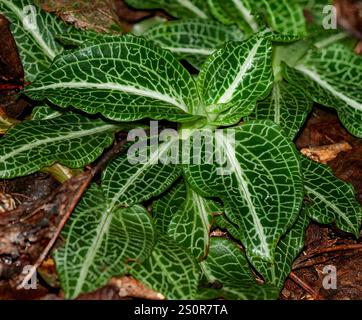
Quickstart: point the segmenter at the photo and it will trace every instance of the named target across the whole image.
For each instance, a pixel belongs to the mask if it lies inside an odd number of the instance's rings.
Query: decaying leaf
[[[340,152],[346,152],[352,150],[352,148],[347,142],[344,142],[340,143],[323,146],[313,147],[308,148],[304,148],[300,150],[301,153],[306,156],[312,160],[323,164],[327,164],[329,161],[333,160],[337,157]]]
[[[82,0],[78,1],[62,0],[39,0],[39,2],[46,11],[54,13],[61,17],[64,21],[73,25],[77,28],[93,30],[99,32],[111,32],[120,33],[122,32],[122,28],[120,24],[119,18],[116,13],[115,1],[111,0],[100,0],[92,1]]]

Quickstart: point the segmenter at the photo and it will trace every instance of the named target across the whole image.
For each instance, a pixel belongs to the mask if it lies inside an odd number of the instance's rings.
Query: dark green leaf
[[[299,213],[304,195],[299,157],[293,145],[279,126],[270,121],[252,121],[241,126],[220,131],[218,136],[215,140],[213,154],[207,148],[208,139],[204,138],[200,141],[199,147],[195,147],[189,165],[185,165],[184,172],[188,183],[200,194],[207,197],[220,197],[225,207],[225,212],[230,221],[240,228],[240,239],[245,247],[248,255],[254,255],[266,260],[272,261],[277,243],[281,236],[293,225]],[[200,161],[194,163],[198,156]],[[191,139],[197,139],[194,135]],[[194,141],[192,145],[197,146]]]
[[[107,39],[100,43],[92,45],[88,45],[57,58],[53,64],[51,70],[37,79],[34,83],[25,89],[25,93],[32,98],[39,100],[47,99],[53,103],[62,107],[72,106],[91,114],[100,113],[110,119],[121,121],[132,121],[148,117],[155,119],[165,119],[177,121],[183,121],[195,118],[192,114],[198,114],[198,98],[196,84],[190,75],[169,52],[161,49],[140,38],[130,35],[117,38]]]
[[[246,257],[237,245],[226,239],[220,238],[212,238],[208,257],[205,261],[201,262],[202,269],[210,283],[217,283],[223,286],[220,290],[207,289],[209,298],[214,298],[221,297],[227,299],[253,300],[258,299],[276,299],[278,296],[278,290],[273,286],[268,285],[266,286],[258,285],[251,271]],[[199,294],[206,294],[201,289]]]
[[[163,294],[168,299],[194,299],[200,274],[200,269],[196,261],[186,250],[181,247],[172,239],[168,237],[159,235],[156,245],[150,257],[141,265],[136,265],[131,269],[131,273],[135,278],[154,290]]]
[[[224,117],[220,120],[217,115],[226,110],[230,113],[238,114],[238,118],[248,115],[255,107],[256,101],[266,96],[272,84],[273,77],[271,65],[272,47],[270,41],[260,36],[256,36],[244,42],[231,42],[226,44],[224,48],[217,51],[205,62],[198,77],[198,85],[201,96],[213,123],[222,125],[226,125],[229,119]]]
[[[65,246],[57,250],[54,255],[57,269],[66,298],[71,299],[76,297],[81,293],[93,291],[107,283],[112,276],[118,276],[128,273],[128,263],[133,260],[141,264],[149,255],[153,247],[155,236],[151,219],[145,209],[138,205],[126,208],[114,207],[111,201],[104,194],[101,188],[93,185],[82,199],[62,233],[65,240]]]
[[[273,263],[269,263],[255,257],[250,257],[250,261],[258,272],[262,275],[267,284],[272,284],[277,286],[280,290],[283,288],[285,279],[288,277],[292,269],[292,264],[295,259],[303,248],[306,228],[308,227],[310,221],[303,209],[297,221],[289,231],[280,240],[276,249],[275,255],[275,259]]]
[[[177,18],[201,18],[206,19],[209,15],[208,7],[205,0],[146,0],[148,1],[140,0],[126,0],[126,3],[135,8],[144,9],[164,9],[172,15]]]
[[[72,168],[79,168],[92,162],[98,158],[106,148],[110,146],[114,138],[114,132],[120,130],[126,126],[122,125],[117,125],[105,122],[101,120],[92,120],[80,115],[70,114],[60,116],[51,119],[26,121],[10,129],[5,136],[1,138],[0,151],[0,177],[5,179],[31,174],[41,169],[41,168],[50,166],[56,162]]]
[[[160,232],[166,234],[171,220],[173,216],[180,208],[186,199],[186,187],[183,180],[176,184],[173,188],[164,195],[163,195],[157,200],[153,202],[153,217],[155,226],[159,229]]]
[[[151,40],[162,47],[169,50],[173,53],[180,59],[184,59],[190,62],[195,68],[200,69],[204,61],[218,48],[222,46],[225,42],[237,40],[238,41],[243,40],[244,37],[242,32],[236,26],[226,26],[211,20],[197,19],[184,19],[186,20],[173,21],[158,25],[147,31],[144,35],[147,39]]]
[[[302,161],[305,189],[309,204],[306,209],[308,216],[319,223],[326,224],[334,222],[343,231],[352,233],[358,238],[362,220],[362,209],[355,197],[355,191],[352,185],[344,182],[335,177],[331,169],[321,164],[316,163],[303,156]]]
[[[200,260],[206,257],[209,245],[209,236],[214,214],[215,214],[221,211],[220,207],[213,201],[204,198],[190,188],[187,188],[187,196],[185,201],[179,209],[173,215],[168,228],[168,235],[172,237],[179,244],[190,250],[194,257]]]
[[[261,120],[270,120],[281,126],[289,138],[293,140],[300,130],[312,108],[313,102],[307,94],[300,88],[282,81],[274,83],[273,89],[270,95],[265,100],[258,102],[256,108],[253,112],[247,119],[252,120],[256,119]]]
[[[326,106],[336,108],[341,121],[350,132],[358,137],[362,137],[362,91],[360,90],[362,83],[362,57],[358,56],[351,50],[342,44],[337,43],[320,50],[313,50],[293,68],[287,68],[286,76],[290,82],[305,89],[312,97],[314,101]]]

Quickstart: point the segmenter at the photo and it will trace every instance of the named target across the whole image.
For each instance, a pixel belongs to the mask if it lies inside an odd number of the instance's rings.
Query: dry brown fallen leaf
[[[352,150],[352,148],[349,143],[345,142],[341,142],[343,143],[336,143],[334,144],[321,146],[306,148],[301,149],[300,152],[307,157],[312,160],[323,164],[327,164],[329,161],[333,160],[337,157],[339,153],[348,151]]]
[[[15,200],[11,195],[4,193],[0,191],[0,213],[4,213],[4,212],[13,210],[16,208],[16,204]]]
[[[124,297],[140,298],[144,299],[157,300],[163,300],[166,298],[162,294],[152,290],[146,287],[141,283],[135,279],[131,277],[126,276],[119,278],[113,278],[109,283],[119,289],[119,296],[123,298]]]
[[[74,25],[76,28],[93,30],[97,32],[114,32],[119,33],[123,30],[116,12],[115,2],[112,0],[96,0],[92,1],[84,0],[75,1],[71,0],[39,0],[44,10],[55,13],[59,16],[66,22]]]

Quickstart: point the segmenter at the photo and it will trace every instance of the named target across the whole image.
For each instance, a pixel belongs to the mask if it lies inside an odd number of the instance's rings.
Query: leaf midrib
[[[206,252],[206,249],[208,245],[209,238],[209,234],[210,226],[208,218],[209,217],[209,213],[208,206],[205,199],[200,196],[194,191],[191,192],[193,192],[192,197],[193,198],[195,203],[198,210],[199,211],[195,213],[197,214],[198,212],[202,223],[203,229],[204,246],[202,254],[203,256]]]
[[[280,124],[281,120],[281,114],[280,97],[281,99],[280,93],[280,89],[279,84],[275,84],[273,91],[274,108],[275,112],[274,117],[274,121],[276,124]]]
[[[257,53],[260,46],[264,39],[260,38],[253,46],[251,50],[243,63],[239,68],[239,70],[233,81],[221,97],[218,99],[217,104],[223,104],[229,102],[232,98],[236,89],[242,81],[245,75],[248,71],[250,69],[253,67],[253,60],[255,57]]]
[[[103,241],[104,236],[109,229],[112,218],[113,208],[109,206],[105,214],[103,214],[96,231],[96,236],[87,251],[86,257],[79,273],[79,278],[76,286],[74,290],[74,296],[78,296],[81,291],[85,281],[86,276],[88,275],[88,271],[93,262],[96,255]]]
[[[212,54],[215,50],[216,49],[206,49],[186,47],[177,47],[163,46],[164,49],[169,50],[174,53],[181,53],[196,54],[208,56]]]
[[[187,113],[188,113],[188,109],[185,104],[181,103],[171,96],[162,94],[158,92],[143,88],[143,89],[132,86],[119,84],[112,82],[95,83],[89,82],[77,81],[75,82],[65,82],[55,83],[47,85],[43,85],[38,87],[34,87],[27,90],[28,92],[34,91],[38,91],[42,90],[62,88],[73,89],[89,89],[112,90],[141,96],[151,98],[165,102],[173,105]]]
[[[236,158],[232,153],[233,151],[230,152],[230,148],[229,144],[225,140],[223,136],[220,140],[222,142],[222,146],[230,162],[231,166],[235,171],[235,175],[241,192],[244,196],[248,206],[251,215],[253,219],[257,234],[261,244],[261,246],[264,250],[263,255],[269,258],[270,254],[269,249],[264,231],[262,225],[258,216],[257,211],[252,200],[251,194],[248,187],[248,183],[245,179],[241,168],[239,163]]]
[[[207,19],[208,18],[206,14],[202,11],[189,0],[176,0],[180,5],[188,9],[188,10],[192,12],[199,17],[203,19]]]
[[[335,204],[330,201],[323,195],[314,189],[310,188],[309,186],[305,185],[305,189],[309,192],[314,195],[324,203],[325,203],[326,206],[329,207],[341,216],[346,223],[351,227],[351,230],[355,230],[356,229],[355,227],[350,220]],[[334,219],[336,219],[335,216]]]
[[[251,13],[250,10],[247,9],[240,0],[232,0],[234,4],[239,11],[242,15],[254,33],[258,32],[259,31],[259,27],[255,19]]]
[[[323,88],[328,91],[334,96],[340,99],[346,103],[348,105],[357,110],[362,111],[362,103],[359,103],[359,102],[352,99],[343,93],[337,90],[330,84],[326,81],[322,79],[320,75],[316,72],[307,68],[307,67],[303,65],[299,65],[294,68],[299,71],[318,84]]]
[[[169,143],[164,143],[163,148],[157,150],[150,156],[149,161],[141,166],[140,167],[137,171],[128,178],[125,184],[124,183],[121,189],[112,197],[110,207],[114,207],[117,202],[122,195],[127,191],[130,185],[146,170],[152,165],[156,164],[163,154],[163,153],[167,151],[171,145],[175,142],[176,138],[174,139],[170,139]]]

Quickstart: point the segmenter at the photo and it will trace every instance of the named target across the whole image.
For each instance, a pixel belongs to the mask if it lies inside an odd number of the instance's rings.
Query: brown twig
[[[362,244],[342,244],[344,245],[339,245],[331,247],[319,248],[314,251],[313,253],[313,251],[308,255],[313,255],[313,256],[325,253],[335,252],[338,251],[357,250],[357,251],[362,250]]]
[[[59,224],[58,225],[56,230],[52,237],[32,267],[29,272],[24,278],[20,285],[19,284],[18,289],[24,288],[24,285],[28,283],[44,260],[48,255],[51,249],[54,245],[62,230],[78,202],[87,188],[91,181],[93,177],[90,170],[81,175],[84,175],[83,181],[79,187],[76,193],[71,200],[65,211]],[[80,179],[77,177],[74,178]]]
[[[23,89],[24,85],[20,84],[22,85],[16,84],[0,84],[0,90],[7,90],[5,91],[9,90],[20,89],[18,90]]]
[[[342,251],[354,250],[358,250],[356,251],[362,250],[362,244],[342,244],[344,245],[339,245],[335,246],[318,248],[311,251],[306,254],[307,255],[302,256],[296,260],[295,265],[297,265],[307,260],[319,255],[327,253]]]
[[[301,262],[297,264],[293,264],[292,270],[297,270],[310,267],[327,262],[334,258],[335,257],[326,256],[328,257],[323,256],[322,257],[318,257],[314,259],[309,260],[304,262]]]
[[[121,151],[126,141],[124,140],[120,142],[116,142],[110,150],[105,153],[94,167],[83,173],[66,181],[59,189],[64,189],[70,187],[75,191],[75,193],[68,203],[63,204],[60,209],[59,215],[62,217],[52,237],[37,259],[28,273],[21,282],[21,284],[17,287],[20,289],[24,287],[24,285],[28,283],[49,253],[59,236],[62,230],[75,208],[80,199],[93,179],[113,157]]]
[[[318,292],[317,292],[308,284],[300,278],[293,272],[291,272],[289,276],[291,280],[292,280],[302,288],[308,293],[311,295],[314,300],[320,300],[323,298],[319,296]]]

